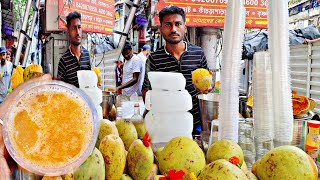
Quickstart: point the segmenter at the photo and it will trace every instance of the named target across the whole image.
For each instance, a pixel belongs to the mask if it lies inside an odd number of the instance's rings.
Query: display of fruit
[[[41,76],[43,74],[43,70],[41,65],[33,64],[29,65],[29,66],[25,68],[24,73],[24,81],[28,81],[27,80]]]
[[[13,71],[11,78],[10,77],[12,89],[14,89],[24,82],[23,74],[24,72],[24,70],[20,65],[16,67]]]
[[[154,154],[151,148],[151,141],[147,132],[142,141],[138,138],[132,143],[127,153],[121,138],[117,135],[111,134],[105,136],[100,143],[99,150],[96,147],[93,152],[79,168],[75,172],[56,177],[44,176],[43,180],[57,179],[70,180],[98,179],[114,180],[177,180],[209,180],[213,179],[220,180],[232,180],[236,179],[243,180],[282,180],[301,179],[316,180],[318,177],[318,170],[316,165],[310,156],[300,149],[293,146],[282,146],[271,150],[253,164],[251,171],[247,168],[245,161],[241,164],[242,150],[238,148],[236,143],[228,140],[219,140],[210,147],[211,151],[207,155],[208,159],[206,165],[204,155],[198,144],[191,139],[186,137],[177,137],[168,142],[165,147],[156,149]],[[28,173],[28,178],[35,177]],[[127,166],[127,172],[125,172],[125,166]],[[159,165],[160,172],[157,170]]]
[[[210,146],[207,153],[207,162],[210,163],[216,160],[220,159],[224,159],[228,161],[231,159],[229,158],[235,157],[239,159],[239,166],[241,167],[244,161],[244,155],[242,150],[240,146],[236,143],[230,140],[219,140]]]
[[[86,160],[74,173],[74,179],[79,180],[86,180],[90,179],[103,180],[105,179],[105,165],[103,157],[100,151],[96,148],[94,148],[93,152]]]
[[[130,176],[134,179],[147,179],[147,177],[151,174],[154,167],[154,157],[153,152],[150,145],[150,142],[142,142],[140,139],[136,139],[131,145],[128,151],[127,160],[128,171]]]
[[[199,68],[192,72],[192,82],[196,88],[202,91],[208,90],[211,86],[212,82],[212,72],[210,72],[206,69],[203,68]]]
[[[165,146],[162,151],[158,152],[156,157],[158,161],[161,174],[166,175],[169,170],[178,170],[176,171],[183,170],[187,174],[193,173],[197,176],[200,172],[206,165],[205,158],[204,154],[202,150],[195,141],[187,137],[176,137],[169,141]]]
[[[318,171],[315,163],[305,152],[298,148],[293,146],[281,146],[271,150],[263,156],[260,160],[256,162],[252,168],[252,171],[256,176],[259,180],[278,180],[282,179],[289,180],[294,179],[301,180],[299,179],[317,180],[318,176]]]
[[[224,180],[235,180],[237,179],[242,180],[246,180],[247,178],[245,173],[238,167],[224,159],[219,159],[215,161],[214,161],[209,164],[203,169],[198,177],[198,180],[207,180],[211,179]]]
[[[100,144],[99,149],[101,151],[105,164],[105,171],[106,179],[110,179],[111,180],[116,179],[120,179],[122,176],[126,163],[126,159],[125,148],[123,143],[120,137],[116,135],[111,134],[106,136],[102,139],[102,140]]]
[[[100,122],[100,128],[98,136],[95,147],[99,148],[100,143],[102,139],[106,136],[110,134],[115,134],[113,135],[119,136],[118,130],[117,129],[114,123],[106,119],[102,119]]]
[[[118,130],[119,135],[123,142],[125,146],[125,149],[128,150],[131,144],[137,139],[138,139],[137,131],[136,131],[135,127],[132,122],[121,119],[116,121],[116,126]]]

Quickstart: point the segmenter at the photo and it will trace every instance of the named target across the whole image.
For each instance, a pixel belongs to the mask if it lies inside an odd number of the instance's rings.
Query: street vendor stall
[[[47,79],[43,79],[46,75],[36,79],[32,75],[42,75],[42,67],[35,65],[37,72],[27,71],[27,79],[21,80],[24,76],[17,70],[16,72],[21,81],[0,107],[0,118],[4,120],[1,129],[5,146],[13,160],[19,164],[20,179],[36,179],[35,174],[42,179],[77,179],[154,180],[207,180],[214,179],[269,180],[306,179],[315,180],[319,177],[316,162],[319,157],[319,139],[320,121],[309,121],[309,113],[317,104],[311,99],[291,92],[289,65],[289,49],[287,0],[269,0],[267,5],[264,0],[248,1],[228,0],[228,4],[222,0],[210,2],[226,7],[226,11],[203,11],[214,13],[226,12],[224,19],[220,17],[215,19],[224,25],[224,36],[222,74],[219,94],[206,94],[212,84],[212,72],[204,68],[197,68],[191,72],[191,82],[188,82],[183,74],[178,72],[159,72],[151,71],[147,73],[152,89],[147,92],[145,106],[148,111],[144,119],[141,115],[139,102],[134,96],[128,97],[114,96],[113,92],[103,92],[98,88],[99,70],[78,71],[80,89],[64,82]],[[254,8],[263,9],[265,17],[268,14],[269,40],[269,51],[256,53],[254,57],[252,96],[247,103],[253,110],[253,118],[239,118],[239,111],[239,75],[243,36],[246,22],[246,14],[256,13],[262,16],[263,12]],[[192,95],[186,89],[189,83],[202,93],[199,97],[203,131],[193,139],[193,117],[189,111],[193,108]],[[211,16],[204,20],[198,17],[205,8],[198,4],[204,1],[190,3],[196,7],[188,6],[184,8],[189,15],[185,21],[188,23],[212,21]],[[133,104],[134,115],[125,118],[127,111],[124,104]],[[266,23],[263,17],[255,20],[256,25],[265,27]],[[102,101],[106,106],[105,112],[100,105]],[[173,37],[179,37],[178,33],[173,33]],[[174,2],[183,5],[189,5],[181,2]],[[253,10],[247,12],[245,7]],[[0,165],[0,170],[6,168]],[[5,176],[0,173],[0,179]],[[264,10],[268,6],[268,13]]]

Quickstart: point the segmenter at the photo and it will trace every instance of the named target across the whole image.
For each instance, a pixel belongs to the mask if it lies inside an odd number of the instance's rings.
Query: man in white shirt
[[[127,42],[124,47],[122,53],[123,56],[125,60],[123,68],[122,84],[116,88],[118,89],[122,89],[122,94],[129,97],[133,95],[134,94],[136,94],[139,88],[139,83],[138,85],[139,79],[143,78],[142,77],[141,75],[142,69],[142,65],[141,61],[138,56],[134,55],[132,50],[132,46],[131,43]]]
[[[5,98],[8,93],[8,89],[9,90],[11,86],[11,82],[10,80],[13,68],[13,64],[10,62],[6,60],[6,53],[7,51],[5,47],[3,46],[1,46],[0,49],[0,58],[1,62],[0,69],[0,105],[4,100]]]
[[[144,78],[145,74],[145,66],[147,59],[150,49],[150,46],[148,45],[144,45],[142,48],[142,50],[138,55],[139,58],[142,63],[142,66],[141,77],[138,82],[139,86],[137,93],[140,96],[142,96],[142,93],[141,92]]]

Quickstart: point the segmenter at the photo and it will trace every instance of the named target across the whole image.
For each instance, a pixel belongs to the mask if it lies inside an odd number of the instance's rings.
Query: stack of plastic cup
[[[253,106],[254,128],[254,132],[256,151],[256,158],[259,159],[267,152],[273,148],[274,126],[273,100],[272,93],[271,88],[272,90],[272,72],[271,67],[270,56],[268,52],[258,52],[254,54],[253,79]],[[270,145],[265,146],[266,143]]]
[[[226,14],[225,18],[224,33],[223,56],[221,80],[221,85],[219,107],[219,139],[227,139],[235,141],[233,142],[238,142],[238,123],[239,101],[240,68],[240,64],[242,49],[243,38],[245,23],[245,11],[243,1],[235,0],[229,0]]]
[[[269,39],[268,43],[272,66],[273,85],[272,90],[274,117],[274,143],[275,147],[283,145],[290,145],[293,137],[293,115],[292,108],[291,91],[289,63],[289,27],[288,0],[268,0],[268,21]]]
[[[247,118],[249,119],[239,119],[239,141],[238,143],[239,145],[243,151],[244,157],[244,161],[245,161],[248,168],[250,169],[255,162],[256,161],[255,158],[256,156],[254,139],[253,124],[252,124],[253,119]]]

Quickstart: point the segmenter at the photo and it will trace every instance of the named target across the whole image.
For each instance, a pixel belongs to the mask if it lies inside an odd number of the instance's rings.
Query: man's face
[[[1,64],[2,63],[6,61],[6,53],[0,53]]]
[[[128,49],[122,51],[122,56],[123,54],[124,59],[129,60],[130,60],[133,54],[132,50]]]
[[[166,42],[172,44],[176,44],[182,41],[187,30],[182,16],[178,14],[170,14],[165,16],[164,16],[160,29],[160,31]]]
[[[81,22],[80,19],[76,18],[76,19],[71,20],[70,27],[69,25],[68,31],[70,42],[71,44],[75,46],[79,46],[81,44],[82,36]]]

